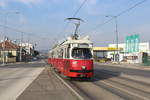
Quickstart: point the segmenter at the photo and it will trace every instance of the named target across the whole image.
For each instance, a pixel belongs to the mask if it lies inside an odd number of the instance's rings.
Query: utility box
[[[148,54],[148,53],[143,52],[142,57],[142,63],[146,66],[150,66],[150,60]]]

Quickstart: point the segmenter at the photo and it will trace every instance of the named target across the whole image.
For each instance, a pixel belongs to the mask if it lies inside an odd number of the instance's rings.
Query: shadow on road
[[[72,78],[68,80],[73,81],[86,82],[93,82],[97,81],[104,80],[114,77],[119,77],[121,73],[119,72],[112,71],[101,69],[94,69],[94,77],[92,78]]]
[[[121,74],[121,72],[113,71],[101,69],[95,69],[94,72],[94,78],[97,78],[95,79],[96,81],[103,80],[104,80],[115,77],[119,77]]]

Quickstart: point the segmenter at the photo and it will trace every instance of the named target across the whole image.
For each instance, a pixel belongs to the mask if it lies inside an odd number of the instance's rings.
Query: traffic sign
[[[131,53],[134,52],[139,52],[139,43],[140,41],[139,37],[140,39],[139,34],[134,34],[136,35],[126,36],[126,40],[125,38],[126,42],[126,45],[125,52]]]

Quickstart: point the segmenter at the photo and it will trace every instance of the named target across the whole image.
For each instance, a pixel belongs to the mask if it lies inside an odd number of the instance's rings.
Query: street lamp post
[[[22,45],[23,37],[23,33],[21,33],[20,46],[20,54],[19,59],[21,63],[22,60]]]
[[[4,22],[4,35],[3,48],[3,63],[2,63],[4,66],[5,62],[5,44],[6,34],[7,22],[7,18],[8,14],[12,13],[17,14],[18,14],[20,13],[16,11],[14,12],[6,12],[5,15],[4,19],[5,17]]]
[[[107,16],[105,17],[110,17],[114,18],[115,22],[115,26],[116,30],[115,29],[116,35],[116,46],[117,52],[115,56],[115,61],[119,62],[119,50],[118,52],[119,46],[118,48],[119,41],[118,36],[119,38],[118,33],[118,27],[117,16]]]

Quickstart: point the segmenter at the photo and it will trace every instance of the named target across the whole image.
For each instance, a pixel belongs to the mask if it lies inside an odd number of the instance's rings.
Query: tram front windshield
[[[74,48],[72,51],[72,57],[76,59],[88,59],[92,58],[92,56],[91,52],[89,48]]]

